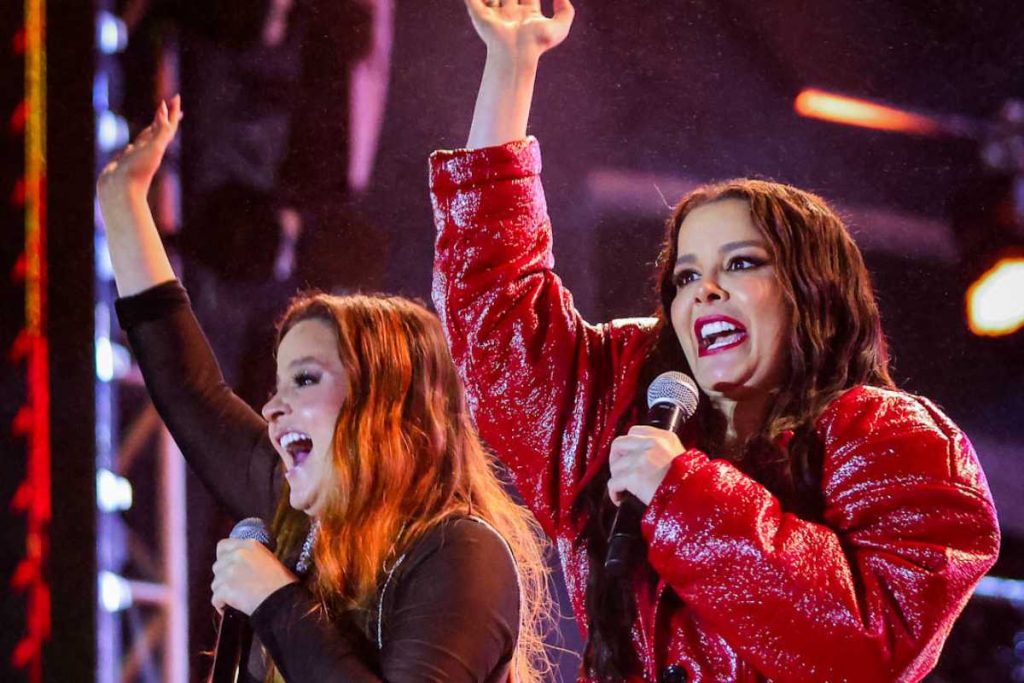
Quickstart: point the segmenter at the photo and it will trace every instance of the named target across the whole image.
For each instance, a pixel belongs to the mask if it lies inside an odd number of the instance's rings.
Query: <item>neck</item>
[[[738,398],[722,395],[710,397],[713,408],[720,415],[724,423],[724,431],[722,443],[723,455],[736,459],[741,455],[744,447],[752,436],[761,430],[768,415],[774,395],[760,392]]]

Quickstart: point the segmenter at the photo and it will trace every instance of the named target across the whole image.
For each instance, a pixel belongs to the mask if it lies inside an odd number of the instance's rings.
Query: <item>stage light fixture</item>
[[[837,123],[873,129],[921,135],[933,135],[943,132],[942,126],[931,117],[860,99],[811,88],[803,90],[797,97],[794,104],[796,112],[802,116]]]
[[[98,469],[97,474],[97,503],[101,511],[111,513],[124,511],[131,508],[133,501],[133,488],[128,480],[106,469]]]
[[[847,125],[914,135],[968,139],[977,143],[981,167],[977,176],[954,197],[951,206],[952,228],[958,243],[966,288],[965,305],[968,326],[973,333],[982,336],[1001,336],[1011,334],[1024,327],[1024,101],[1011,99],[1006,101],[992,120],[906,109],[811,88],[802,90],[794,101],[794,110],[802,116]]]
[[[969,288],[966,295],[966,305],[968,325],[973,333],[980,336],[1002,336],[1011,334],[1024,327],[1024,256],[1002,258],[995,265],[980,276]]]
[[[97,28],[96,43],[100,52],[107,55],[115,54],[125,49],[128,39],[128,32],[124,21],[107,11],[99,11],[97,15]]]
[[[117,612],[125,610],[132,605],[132,594],[129,582],[124,578],[110,571],[102,571],[99,575],[99,593],[101,606],[108,612]]]
[[[103,153],[108,154],[128,144],[130,136],[129,126],[126,120],[110,111],[101,111],[97,117],[97,143]]]

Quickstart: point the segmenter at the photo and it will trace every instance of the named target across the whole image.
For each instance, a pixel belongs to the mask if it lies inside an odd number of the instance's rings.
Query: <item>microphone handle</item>
[[[633,555],[632,548],[637,544],[643,543],[640,532],[640,522],[647,507],[634,495],[626,493],[623,498],[615,515],[608,541],[608,549],[604,566],[605,571],[614,577],[621,577],[629,570],[629,558]],[[687,417],[677,405],[670,403],[657,403],[648,410],[646,423],[651,426],[678,433]]]
[[[608,548],[604,566],[606,572],[613,577],[623,577],[627,571],[629,566],[629,558],[633,555],[632,548],[642,541],[639,532],[640,522],[645,510],[644,504],[632,494],[626,493],[623,498],[615,514],[608,543]]]
[[[240,663],[240,656],[248,636],[249,627],[245,615],[231,607],[225,607],[221,623],[219,628],[212,672],[210,679],[210,683],[235,683]]]

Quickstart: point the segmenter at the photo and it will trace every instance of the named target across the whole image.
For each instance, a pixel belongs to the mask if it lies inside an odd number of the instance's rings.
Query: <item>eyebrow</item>
[[[311,355],[307,355],[294,360],[289,363],[287,367],[291,368],[309,363],[313,363],[321,365],[323,364],[319,359]]]
[[[723,244],[719,249],[719,254],[724,254],[739,249],[749,247],[754,247],[765,248],[764,242],[760,240],[742,240]],[[678,257],[675,263],[677,267],[681,265],[693,263],[697,260],[695,254],[686,254]]]

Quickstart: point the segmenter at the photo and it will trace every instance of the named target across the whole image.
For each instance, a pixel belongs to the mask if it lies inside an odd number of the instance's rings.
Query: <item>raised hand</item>
[[[535,58],[560,44],[567,37],[574,15],[574,8],[569,0],[554,0],[554,10],[552,18],[543,14],[540,0],[464,0],[476,31],[487,46],[490,53],[515,58]]]
[[[566,38],[574,16],[574,10],[570,0],[554,0],[554,14],[550,18],[543,14],[540,0],[464,0],[476,30],[487,46],[487,59],[474,111],[474,115],[467,146],[477,148],[500,144],[525,137],[538,64],[541,55],[559,44]]]
[[[168,145],[173,140],[182,117],[180,97],[176,96],[170,101],[170,106],[165,102],[161,102],[150,125],[145,129],[113,160],[104,168],[98,180],[97,189],[102,204],[105,196],[115,192],[127,191],[145,195],[161,163]]]
[[[118,291],[121,296],[130,296],[167,281],[172,280],[175,276],[163,247],[147,202],[147,193],[168,146],[174,137],[182,117],[180,98],[175,96],[169,104],[162,102],[155,115],[152,123],[116,158],[105,167],[97,181],[97,191]]]

